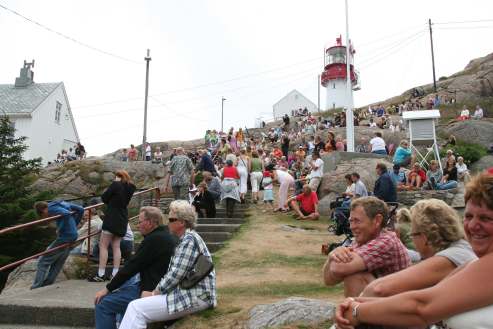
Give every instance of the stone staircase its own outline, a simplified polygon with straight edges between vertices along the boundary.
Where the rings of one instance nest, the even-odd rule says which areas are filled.
[[[236,204],[234,214],[234,218],[226,218],[226,209],[222,203],[216,205],[216,218],[198,218],[196,230],[206,243],[211,253],[215,252],[224,246],[225,242],[231,238],[234,233],[240,228],[240,225],[244,223],[248,214],[248,210],[250,202],[250,196],[247,195],[245,204]],[[159,201],[158,207],[165,213],[169,213],[169,205],[173,200],[170,194],[164,194]],[[143,200],[141,205],[145,206],[153,204],[151,200]]]

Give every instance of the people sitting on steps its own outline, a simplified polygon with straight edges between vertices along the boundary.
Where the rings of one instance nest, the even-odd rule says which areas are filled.
[[[100,329],[117,328],[117,320],[122,318],[129,303],[134,300],[140,298],[142,292],[153,290],[156,286],[161,278],[167,272],[170,260],[173,254],[178,241],[177,237],[171,234],[167,226],[162,226],[163,217],[160,209],[155,207],[141,207],[139,214],[139,218],[138,227],[140,232],[144,237],[139,247],[134,255],[127,261],[122,269],[120,269],[113,279],[103,289],[98,291],[95,296],[95,321],[96,329]]]
[[[303,187],[303,192],[299,194],[289,198],[286,203],[286,207],[289,205],[295,212],[294,216],[300,220],[318,220],[320,216],[318,209],[318,198],[316,192],[312,191],[311,187],[307,183]]]
[[[370,282],[376,279],[404,269],[410,266],[410,259],[405,247],[394,232],[389,231],[384,227],[388,214],[388,207],[383,201],[375,197],[363,197],[352,201],[349,223],[354,236],[354,243],[349,247],[342,246],[333,250],[329,255],[323,269],[324,283],[329,286],[344,282],[344,293],[346,297],[358,296]]]
[[[199,279],[192,287],[184,288],[182,282],[186,278],[192,275],[199,256],[205,257],[208,262],[212,263],[212,257],[204,241],[194,230],[196,223],[196,215],[191,205],[182,200],[171,202],[168,218],[169,222],[168,228],[180,241],[170,262],[167,272],[153,289],[143,291],[140,298],[130,302],[120,325],[119,329],[146,329],[148,323],[172,320],[210,308],[217,306],[216,275],[214,270]]]
[[[48,203],[43,201],[39,201],[34,204],[34,208],[36,212],[41,219],[54,216],[61,215],[62,217],[56,220],[57,232],[57,238],[48,246],[47,251],[64,244],[76,241],[78,236],[77,230],[77,226],[80,222],[84,213],[84,208],[78,205],[64,201],[53,201]],[[30,289],[34,289],[53,284],[61,270],[70,252],[70,247],[59,249],[44,255],[38,259],[36,275],[33,283]]]
[[[202,182],[197,186],[198,190],[193,200],[192,204],[196,211],[199,218],[212,218],[216,217],[216,208],[214,198],[208,190],[206,182]]]

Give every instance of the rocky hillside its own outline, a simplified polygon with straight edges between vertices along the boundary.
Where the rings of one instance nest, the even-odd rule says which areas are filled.
[[[471,60],[467,66],[463,70],[448,77],[441,77],[437,83],[437,94],[456,99],[457,103],[475,103],[487,101],[490,103],[493,101],[493,53],[483,57]],[[377,104],[383,103],[388,105],[401,103],[406,100],[410,99],[412,94],[413,88],[398,96],[393,97]],[[424,91],[425,95],[423,97],[434,95],[433,84],[431,84],[415,87]]]

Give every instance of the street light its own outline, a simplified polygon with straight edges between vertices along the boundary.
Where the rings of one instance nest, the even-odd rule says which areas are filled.
[[[221,131],[224,132],[223,126],[224,112],[224,101],[227,99],[223,97],[222,96],[221,103]]]

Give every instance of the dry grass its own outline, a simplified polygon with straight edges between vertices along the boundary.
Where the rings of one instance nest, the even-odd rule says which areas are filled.
[[[314,222],[297,221],[288,214],[278,214],[266,213],[259,207],[252,206],[250,219],[227,245],[214,255],[216,266],[218,293],[218,307],[213,310],[205,311],[177,323],[177,328],[195,328],[199,329],[214,328],[243,328],[248,318],[248,312],[255,305],[275,302],[291,296],[297,296],[322,299],[337,302],[343,298],[341,286],[330,288],[323,286],[322,275],[322,267],[326,258],[320,252],[322,244],[338,239],[327,233],[327,218]],[[327,322],[314,326],[309,326],[302,324],[294,324],[283,328],[296,329],[309,328],[318,329],[327,328],[331,325]],[[291,225],[295,230],[288,230],[285,225]],[[296,228],[305,228],[305,231],[296,230]]]

